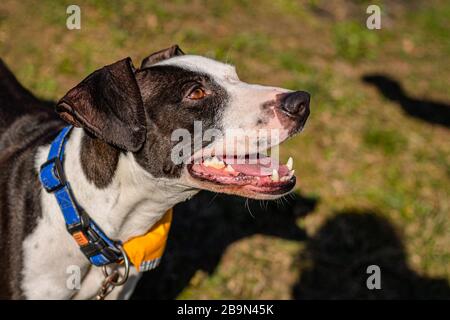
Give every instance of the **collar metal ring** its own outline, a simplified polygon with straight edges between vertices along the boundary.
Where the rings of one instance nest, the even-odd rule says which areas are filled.
[[[129,259],[121,244],[116,244],[119,249],[121,252],[123,257],[125,270],[124,274],[121,279],[119,275],[119,279],[121,280],[114,281],[109,281],[110,284],[114,286],[120,286],[124,284],[127,280],[129,275],[129,271],[130,265]],[[108,274],[108,273],[106,265],[102,267],[102,270],[103,274],[107,279],[112,274]],[[116,273],[119,270],[115,270]]]

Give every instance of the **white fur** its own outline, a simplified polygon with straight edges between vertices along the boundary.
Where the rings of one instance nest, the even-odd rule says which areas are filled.
[[[109,237],[125,241],[131,237],[145,233],[168,209],[194,195],[198,190],[192,187],[185,175],[178,179],[156,179],[137,164],[132,154],[121,154],[112,183],[106,189],[99,189],[85,178],[80,162],[80,144],[83,133],[83,129],[73,129],[66,146],[64,166],[67,178],[71,185],[74,195],[79,203],[106,233]],[[22,288],[26,299],[64,299],[68,298],[87,299],[94,297],[103,279],[100,269],[90,265],[66,230],[64,221],[54,195],[47,193],[41,189],[42,217],[38,220],[37,227],[26,239],[23,244],[24,263]],[[247,130],[254,130],[260,111],[259,107],[265,102],[273,100],[277,94],[288,91],[284,89],[248,84],[240,81],[233,66],[221,63],[200,56],[180,56],[158,63],[162,65],[176,65],[190,70],[207,73],[229,93],[230,103],[224,110],[222,127],[228,129],[237,128]],[[74,265],[81,267],[83,280],[79,291],[70,290],[66,284],[68,278],[67,267]],[[119,287],[114,292],[111,298],[127,298],[140,276],[133,270],[132,279],[122,293]],[[40,148],[35,161],[37,172],[48,156],[49,146]],[[275,114],[269,123],[269,127],[283,129]]]
[[[207,74],[225,89],[230,99],[229,103],[223,111],[222,122],[222,128],[227,128],[222,139],[216,140],[215,146],[227,144],[227,140],[230,140],[235,147],[240,150],[246,150],[246,153],[255,153],[257,148],[256,144],[250,145],[247,137],[251,137],[261,134],[257,130],[262,130],[269,131],[269,136],[271,128],[278,130],[278,138],[268,142],[268,147],[280,143],[288,137],[288,131],[281,123],[276,112],[272,109],[272,115],[264,125],[258,126],[257,121],[259,117],[266,116],[261,114],[261,105],[275,99],[277,95],[282,93],[291,92],[291,90],[276,87],[251,84],[240,81],[234,66],[216,61],[202,56],[184,55],[165,60],[156,65],[172,65],[196,72]],[[238,137],[232,134],[240,130]],[[227,152],[235,154],[234,150],[227,150]],[[254,143],[258,139],[252,139]]]
[[[121,155],[118,166],[112,183],[105,189],[99,189],[87,180],[82,170],[80,162],[80,146],[83,130],[75,128],[71,134],[66,146],[64,166],[67,178],[79,203],[106,233],[111,238],[125,241],[134,236],[144,234],[168,209],[194,195],[198,190],[181,185],[179,180],[156,179],[138,165],[131,154]],[[76,293],[76,298],[82,299],[91,298],[95,295],[103,278],[98,268],[90,267],[88,260],[83,256],[75,242],[66,231],[64,221],[54,195],[41,191],[42,215],[38,222],[36,229],[26,239],[23,244],[24,256],[23,283],[22,289],[26,298],[33,299],[61,299],[72,298]],[[67,268],[72,265],[80,266],[82,272],[83,280],[80,292],[67,289],[66,282],[68,278]],[[40,148],[36,160],[36,170],[47,158],[49,147]],[[85,275],[94,271],[97,276]]]

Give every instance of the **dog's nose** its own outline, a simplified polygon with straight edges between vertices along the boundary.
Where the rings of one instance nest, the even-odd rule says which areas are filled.
[[[282,110],[286,112],[288,115],[296,117],[303,117],[308,116],[309,112],[310,94],[304,91],[295,91],[297,92],[285,93],[281,99],[281,106]]]

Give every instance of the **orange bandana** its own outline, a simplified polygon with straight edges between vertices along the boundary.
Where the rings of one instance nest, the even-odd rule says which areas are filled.
[[[135,237],[130,239],[122,245],[128,257],[137,270],[141,272],[151,270],[158,266],[165,249],[165,248],[172,220],[173,209],[169,209],[164,215],[162,219],[155,224],[145,235]]]

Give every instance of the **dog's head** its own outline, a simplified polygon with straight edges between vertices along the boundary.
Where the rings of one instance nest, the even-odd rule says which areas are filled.
[[[170,179],[189,188],[203,189],[261,199],[272,199],[291,191],[295,184],[295,177],[292,170],[292,159],[285,165],[281,165],[272,157],[265,156],[265,151],[298,132],[302,129],[309,114],[309,93],[251,84],[240,81],[233,66],[199,56],[186,55],[176,46],[155,53],[146,58],[139,69],[134,68],[129,57],[96,71],[67,93],[58,103],[57,111],[63,119],[76,126],[82,127],[92,135],[126,152],[132,153],[136,162],[156,179]]]

